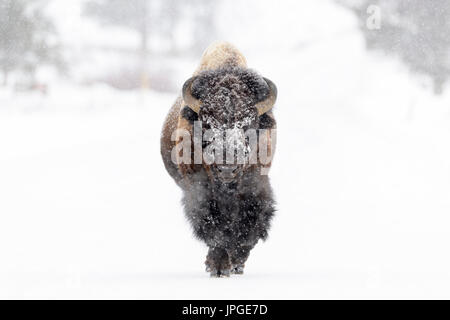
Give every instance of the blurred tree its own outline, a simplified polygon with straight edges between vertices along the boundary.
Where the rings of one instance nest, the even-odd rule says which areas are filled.
[[[85,5],[84,11],[86,15],[95,17],[105,24],[110,25],[120,25],[131,29],[135,31],[139,34],[140,40],[141,78],[141,86],[145,88],[149,88],[149,82],[147,72],[147,63],[149,47],[148,42],[150,30],[150,18],[151,14],[150,10],[153,0],[90,0]]]
[[[168,43],[170,48],[169,50],[174,53],[178,51],[178,49],[175,37],[175,29],[177,28],[178,24],[182,18],[182,3],[178,0],[166,0],[162,2],[160,13],[159,16],[160,18],[158,23],[157,23],[161,36],[163,36]]]
[[[62,60],[59,54],[59,49],[56,39],[56,32],[53,24],[45,17],[43,13],[46,3],[45,1],[6,0],[0,0],[0,68],[3,74],[3,85],[7,84],[9,73],[15,70],[24,70],[34,78],[37,67],[47,64],[62,67]]]
[[[210,1],[212,0],[189,0],[188,4],[190,4],[194,10],[194,16],[193,21],[195,22],[193,31],[194,35],[194,39],[193,48],[197,51],[202,51],[214,40],[217,33],[215,20],[216,20],[215,14],[220,3],[219,0]]]
[[[358,1],[348,0],[339,0],[339,2],[349,8],[359,17],[360,27],[364,35],[367,47],[371,49],[380,49],[388,53],[397,55],[412,71],[430,76],[433,81],[434,93],[442,94],[444,84],[448,81],[450,74],[450,1],[397,0],[362,0]],[[379,6],[381,14],[381,29],[369,29],[366,25],[366,21],[369,15],[366,10],[372,5]]]
[[[90,0],[85,5],[84,11],[86,15],[98,18],[102,23],[110,25],[120,25],[132,29],[138,33],[140,37],[140,48],[142,52],[148,52],[148,40],[150,28],[150,18],[151,14],[150,10],[153,0]]]
[[[164,53],[175,53],[179,51],[176,35],[176,30],[180,25],[192,34],[192,48],[203,50],[215,36],[215,27],[214,14],[218,0],[189,0],[183,1],[175,0],[89,0],[84,4],[84,13],[88,16],[96,18],[105,25],[120,26],[130,29],[138,33],[140,40],[140,47],[139,51],[140,57],[141,87],[149,88],[148,63],[149,55],[151,50],[149,39],[158,40],[153,43],[162,43],[161,47],[168,48]],[[160,47],[155,52],[163,52]]]
[[[214,38],[216,34],[215,25],[215,13],[220,0],[186,0],[184,1],[176,0],[89,0],[85,4],[84,13],[89,16],[97,18],[103,23],[109,25],[117,25],[129,28],[139,33],[141,42],[140,49],[142,53],[148,53],[149,49],[149,36],[162,36],[170,45],[170,51],[177,51],[176,48],[175,30],[181,21],[187,18],[191,24],[193,37],[193,48],[205,48]]]

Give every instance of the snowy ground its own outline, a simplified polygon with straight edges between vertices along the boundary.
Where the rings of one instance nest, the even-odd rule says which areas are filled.
[[[118,92],[103,86],[81,87],[71,84],[59,84],[52,87],[49,95],[15,95],[3,89],[0,94],[0,298],[167,298],[204,299],[229,298],[450,298],[450,259],[448,253],[450,218],[450,95],[437,98],[430,94],[425,81],[409,75],[400,64],[385,57],[367,53],[349,15],[328,2],[310,1],[308,12],[282,20],[278,32],[290,30],[294,22],[311,31],[293,43],[292,37],[276,38],[277,45],[267,50],[267,44],[245,43],[245,35],[235,41],[246,54],[250,65],[274,81],[280,91],[275,113],[279,124],[278,148],[271,175],[279,209],[268,242],[259,244],[250,257],[245,275],[213,280],[204,272],[205,247],[193,238],[180,206],[180,192],[164,170],[159,153],[159,139],[162,122],[176,94]],[[319,23],[310,16],[332,17],[337,24]],[[230,29],[229,40],[234,40],[234,31]],[[271,15],[283,14],[274,9]]]

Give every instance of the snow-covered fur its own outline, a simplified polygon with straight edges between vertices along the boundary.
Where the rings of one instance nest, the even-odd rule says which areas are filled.
[[[206,263],[208,271],[217,276],[227,275],[231,272],[243,273],[244,264],[247,259],[251,249],[255,246],[259,239],[266,239],[268,234],[271,219],[275,210],[271,187],[267,176],[262,176],[254,167],[246,170],[239,180],[226,184],[216,178],[210,179],[205,169],[194,174],[193,181],[189,190],[184,190],[183,202],[186,214],[194,230],[195,235],[207,244],[209,251]]]
[[[182,164],[176,165],[169,161],[170,149],[175,145],[170,140],[170,130],[181,127],[191,132],[194,121],[201,120],[204,131],[211,128],[222,130],[233,129],[268,129],[275,128],[275,121],[271,111],[260,116],[254,105],[270,96],[270,89],[262,76],[244,66],[241,62],[233,63],[234,59],[242,56],[228,46],[214,46],[219,48],[219,59],[210,48],[204,56],[209,56],[214,62],[203,61],[203,65],[214,65],[214,69],[196,72],[196,77],[191,86],[191,95],[202,102],[198,113],[187,106],[182,99],[178,99],[165,124],[161,141],[161,150],[164,162],[168,171],[182,189],[184,210],[197,238],[205,242],[209,248],[206,263],[207,270],[214,276],[226,276],[232,273],[243,273],[244,265],[251,250],[259,240],[267,238],[270,222],[275,210],[271,186],[267,175],[261,174],[262,166],[258,164],[246,164],[233,166],[233,173],[225,172],[225,177],[220,165],[194,164]],[[171,118],[175,115],[178,119],[176,123]],[[207,147],[208,143],[203,143],[203,149]],[[217,64],[218,60],[227,62]]]
[[[183,202],[186,214],[193,227],[196,236],[207,244],[210,249],[206,263],[208,269],[214,275],[226,275],[230,272],[242,273],[245,262],[251,250],[260,239],[266,239],[270,221],[275,210],[270,184],[267,176],[261,174],[259,166],[238,166],[239,174],[232,182],[225,183],[220,179],[215,164],[187,176],[189,187],[184,190]],[[235,128],[254,129],[267,128],[266,115],[259,117],[253,106],[268,97],[269,89],[263,78],[253,71],[237,67],[231,67],[201,72],[192,86],[192,95],[202,101],[203,105],[198,115],[198,119],[204,123],[204,130],[212,127],[224,130]]]
[[[241,52],[234,46],[227,42],[223,42],[219,41],[211,44],[205,51],[202,56],[201,61],[198,68],[194,74],[196,75],[201,72],[207,70],[213,70],[221,68],[227,66],[233,66],[246,67],[247,63],[245,58]]]
[[[204,71],[200,73],[192,84],[192,96],[201,101],[203,105],[199,113],[199,119],[208,125],[223,129],[241,128],[246,129],[252,128],[257,129],[257,110],[254,108],[255,104],[267,98],[269,94],[269,88],[267,84],[261,76],[255,72],[249,69],[238,67],[225,67],[220,69]]]

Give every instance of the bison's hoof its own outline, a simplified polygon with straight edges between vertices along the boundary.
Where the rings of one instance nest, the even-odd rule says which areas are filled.
[[[237,265],[233,266],[233,267],[231,271],[232,274],[241,275],[244,273],[244,265]]]
[[[210,276],[216,278],[225,277],[229,277],[230,275],[230,270],[211,270],[210,272]]]

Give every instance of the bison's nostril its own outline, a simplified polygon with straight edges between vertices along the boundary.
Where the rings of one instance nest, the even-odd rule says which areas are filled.
[[[219,171],[226,174],[234,173],[237,169],[237,166],[235,165],[230,166],[224,165],[219,165],[221,166],[217,166]]]

